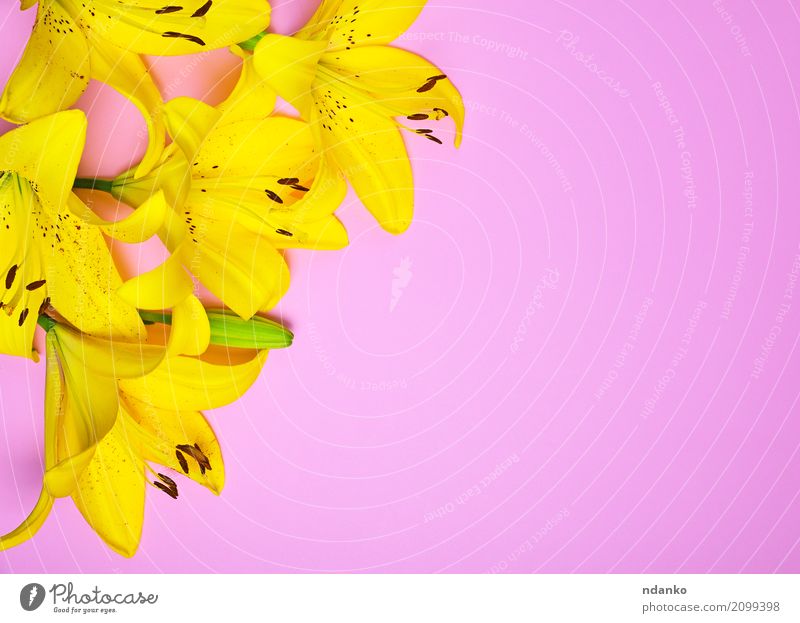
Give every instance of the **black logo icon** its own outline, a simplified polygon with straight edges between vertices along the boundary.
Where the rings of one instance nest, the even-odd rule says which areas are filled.
[[[20,593],[20,603],[22,608],[27,611],[33,611],[40,607],[44,600],[45,596],[45,590],[43,586],[37,583],[32,583],[23,587]]]

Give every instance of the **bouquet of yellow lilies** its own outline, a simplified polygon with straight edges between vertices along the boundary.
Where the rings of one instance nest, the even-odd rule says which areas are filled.
[[[265,316],[287,291],[290,274],[282,252],[287,248],[340,249],[348,244],[347,232],[335,215],[349,184],[383,229],[398,234],[409,228],[413,210],[412,172],[401,129],[440,144],[431,123],[451,116],[455,124],[455,144],[460,142],[464,111],[458,91],[439,69],[413,53],[388,45],[410,26],[426,3],[418,0],[324,0],[308,23],[292,36],[267,33],[271,8],[264,0],[88,0],[21,0],[21,10],[36,6],[37,16],[29,42],[0,99],[0,116],[20,126],[0,137],[0,232],[0,353],[39,360],[34,344],[37,325],[45,332],[44,472],[40,497],[27,520],[0,539],[0,550],[28,540],[44,522],[56,498],[70,496],[91,527],[115,552],[132,557],[141,539],[146,484],[178,499],[178,483],[167,471],[190,478],[218,494],[225,483],[220,443],[201,411],[235,402],[259,376],[269,349],[290,346],[293,335]],[[112,179],[75,178],[85,142],[87,120],[82,112],[70,109],[92,80],[103,81],[132,101],[148,122],[148,146],[141,163]],[[180,55],[227,47],[241,59],[241,77],[227,99],[216,108],[184,96],[165,103],[141,55]],[[155,235],[170,253],[160,266],[123,282],[104,238],[139,244]],[[78,187],[107,193],[135,209],[127,218],[106,222],[72,192]],[[194,295],[197,281],[215,295],[224,307],[208,308]],[[275,114],[277,96],[296,109],[297,117]]]

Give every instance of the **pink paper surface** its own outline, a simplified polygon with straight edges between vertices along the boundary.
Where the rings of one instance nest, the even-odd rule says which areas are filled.
[[[351,194],[340,212],[352,242],[343,252],[291,252],[292,287],[275,314],[297,333],[293,348],[272,353],[261,378],[240,402],[209,414],[226,452],[227,485],[220,499],[185,481],[178,501],[149,490],[143,539],[137,556],[129,561],[107,550],[68,500],[61,500],[35,539],[0,556],[3,572],[800,572],[800,449],[798,340],[800,321],[800,105],[800,19],[796,3],[735,1],[434,1],[397,43],[436,62],[460,87],[469,113],[461,150],[408,136],[416,180],[416,221],[403,237],[383,233]],[[0,356],[0,532],[15,527],[35,503],[41,476],[43,366]],[[113,175],[141,156],[145,126],[133,107],[108,88],[93,84],[79,104],[90,117],[89,141],[81,173]],[[166,98],[189,94],[216,103],[226,95],[238,73],[236,58],[224,52],[153,62]],[[3,48],[0,76],[6,80],[24,45],[34,15],[9,2],[0,13]],[[303,23],[315,2],[276,2],[274,24],[283,33]],[[151,244],[139,260],[153,263],[159,248]]]

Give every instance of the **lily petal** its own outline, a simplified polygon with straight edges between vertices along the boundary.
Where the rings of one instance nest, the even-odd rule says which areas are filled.
[[[92,226],[88,226],[73,214],[84,209],[73,203],[74,208],[57,211],[42,201],[42,230],[47,226],[46,235],[42,240],[45,246],[43,261],[46,267],[47,291],[53,305],[67,320],[83,332],[94,335],[113,335],[136,339],[143,333],[143,326],[135,308],[119,297],[115,292],[122,282],[101,232]],[[78,196],[70,195],[69,202],[79,202]]]
[[[266,29],[269,23],[270,8],[266,0],[184,0],[180,6],[169,5],[171,10],[164,12],[165,4],[163,0],[128,0],[124,2],[110,2],[102,0],[60,0],[68,3],[77,21],[96,36],[115,42],[134,52],[161,56],[191,54],[229,46],[249,38]]]
[[[45,382],[45,437],[44,444],[46,469],[56,462],[57,440],[56,431],[60,424],[63,413],[64,402],[63,381],[57,359],[55,335],[48,333],[46,340],[47,364]],[[26,519],[14,530],[0,537],[0,551],[16,546],[30,539],[42,526],[52,508],[54,499],[43,485],[40,495],[33,509]]]
[[[413,214],[413,179],[411,167],[403,140],[394,121],[377,113],[367,104],[351,100],[349,95],[330,89],[341,102],[348,105],[347,115],[332,114],[332,118],[323,109],[314,120],[315,128],[328,150],[327,154],[348,179],[364,205],[375,217],[385,230],[395,234],[401,233],[409,227]]]
[[[205,358],[183,357],[168,358],[153,372],[144,377],[121,380],[118,385],[125,395],[140,399],[147,396],[147,403],[159,409],[182,412],[191,411],[198,411],[220,407],[231,403],[240,398],[257,379],[266,359],[268,351],[245,351],[247,359],[240,363],[212,363]]]
[[[339,74],[348,85],[366,92],[393,116],[407,116],[427,113],[430,119],[439,119],[449,115],[454,120],[456,128],[456,146],[460,145],[464,120],[464,109],[461,95],[450,80],[446,78],[440,69],[414,53],[402,49],[386,46],[361,46],[331,54],[326,54],[322,62]]]
[[[117,291],[120,297],[129,304],[139,309],[156,310],[172,308],[192,294],[194,285],[190,277],[181,264],[180,256],[174,253],[163,263],[153,270],[141,274],[125,282]]]
[[[192,172],[195,177],[216,178],[253,178],[263,175],[271,175],[277,178],[289,177],[310,178],[316,163],[315,144],[308,124],[300,120],[283,117],[270,117],[261,120],[221,124],[208,134],[196,156],[197,163]]]
[[[106,221],[97,215],[83,203],[75,201],[70,202],[70,208],[76,210],[75,215],[87,224],[100,228],[103,232],[112,238],[127,243],[141,243],[155,235],[164,224],[166,218],[171,209],[167,203],[163,191],[159,190],[156,194],[150,197],[129,216],[121,220],[112,222]]]
[[[253,55],[245,52],[238,46],[231,46],[231,52],[242,59],[242,67],[240,76],[233,90],[227,99],[216,108],[222,112],[226,123],[247,120],[260,120],[273,112],[276,102],[276,93],[258,74],[254,66]]]
[[[306,40],[294,37],[275,34],[267,34],[259,41],[254,50],[253,59],[254,66],[260,77],[268,83],[280,95],[297,109],[303,117],[307,119],[313,106],[312,93],[312,85],[316,76],[318,61],[327,47],[327,42]]]
[[[317,11],[305,27],[298,32],[297,37],[330,40],[330,49],[338,49],[363,44],[385,44],[391,42],[410,27],[426,4],[426,0],[323,0]]]
[[[159,409],[143,402],[132,396],[124,395],[125,413],[130,417],[125,419],[125,426],[131,431],[130,435],[138,437],[143,458],[148,461],[152,461],[183,474],[219,495],[224,485],[225,477],[224,464],[220,447],[214,431],[202,413],[198,411],[175,411]],[[212,467],[201,472],[197,463],[186,457],[186,471],[176,456],[176,446],[182,444],[197,445]]]
[[[69,198],[85,142],[87,121],[84,113],[76,110],[53,114],[10,131],[0,137],[0,170],[16,172],[22,177],[34,183],[36,192],[56,207],[65,206]]]
[[[155,369],[164,358],[164,349],[139,343],[109,342],[80,334],[62,325],[58,325],[47,334],[55,336],[59,366],[66,390],[66,399],[58,431],[59,439],[58,462],[47,469],[44,479],[45,485],[52,496],[61,497],[72,494],[79,485],[81,477],[93,459],[98,446],[116,424],[119,405],[116,379],[141,376]]]
[[[202,303],[193,295],[189,295],[182,301],[175,305],[172,311],[172,320],[167,349],[168,356],[187,355],[193,356],[200,355],[207,350],[210,342],[210,326],[208,317]]]
[[[269,310],[281,299],[288,289],[290,277],[288,268],[282,255],[265,239],[234,223],[229,223],[227,227],[208,227],[204,238],[187,239],[181,246],[180,256],[184,265],[188,267],[210,291],[244,319],[252,317],[256,312]]]
[[[39,4],[37,16],[31,35],[22,57],[9,80],[0,99],[0,116],[15,123],[25,123],[72,106],[88,86],[89,78],[89,50],[84,34],[59,2],[51,0],[41,0]]]
[[[148,173],[157,163],[164,148],[166,132],[161,115],[162,98],[159,91],[140,56],[125,49],[114,46],[97,37],[91,37],[91,78],[109,85],[133,103],[139,110],[147,123],[148,133],[148,145],[144,156],[136,169],[135,177],[139,178]]]
[[[221,115],[216,109],[198,100],[187,97],[180,97],[169,101],[164,107],[165,120],[171,137],[179,145],[187,160],[193,162],[202,143],[219,119]]]
[[[122,556],[129,557],[134,555],[140,542],[143,522],[145,495],[144,461],[132,450],[123,426],[118,422],[98,444],[92,459],[79,478],[77,489],[71,494],[75,505],[93,529],[111,548]]]

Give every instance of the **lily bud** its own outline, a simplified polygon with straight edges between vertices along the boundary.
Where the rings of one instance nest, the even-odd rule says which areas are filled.
[[[219,309],[206,309],[210,327],[210,343],[230,347],[262,350],[269,349],[285,348],[291,346],[294,337],[292,332],[275,321],[259,316],[254,316],[248,320],[242,320],[235,312]],[[172,314],[168,312],[156,312],[140,311],[141,318],[147,323],[159,322],[165,324],[172,324]]]

